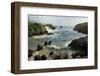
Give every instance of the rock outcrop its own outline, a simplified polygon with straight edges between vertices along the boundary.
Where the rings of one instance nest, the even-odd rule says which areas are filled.
[[[84,37],[81,37],[77,39],[73,40],[72,41],[68,46],[73,50],[79,50],[80,52],[80,54],[81,52],[83,56],[87,56],[88,52],[88,36]],[[88,32],[88,24],[87,26],[88,23],[86,21],[85,23],[77,24],[74,28],[73,30],[78,31],[80,33],[87,34]]]
[[[81,23],[76,25],[75,26],[73,30],[77,31],[81,33],[87,34],[88,32],[88,22],[83,22],[85,23]]]

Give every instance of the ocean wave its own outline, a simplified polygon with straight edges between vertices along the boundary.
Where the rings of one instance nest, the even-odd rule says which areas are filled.
[[[56,45],[49,45],[46,47],[54,49],[58,49],[58,50],[62,48]]]
[[[42,35],[33,36],[33,38],[37,39],[50,38],[58,38],[56,37],[60,34],[55,33],[50,35],[46,34]]]
[[[47,26],[45,26],[45,30],[46,29],[48,33],[54,33],[54,30],[51,29]]]
[[[81,36],[77,37],[76,37],[71,40],[66,40],[65,43],[62,47],[55,45],[49,45],[46,47],[59,50],[64,49],[66,49],[70,46],[68,46],[72,41],[73,40],[77,39],[81,37],[86,37],[86,35]]]
[[[68,47],[68,46],[72,41],[73,40],[70,40],[66,41],[64,46],[67,47]]]

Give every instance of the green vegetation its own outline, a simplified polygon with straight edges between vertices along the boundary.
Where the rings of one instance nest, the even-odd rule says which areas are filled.
[[[41,35],[46,34],[48,33],[45,27],[46,26],[47,26],[52,29],[56,29],[55,28],[52,24],[46,24],[36,23],[28,22],[28,32],[29,36]]]
[[[87,34],[88,32],[88,22],[84,22],[84,23],[77,24],[74,28],[74,30],[82,33]]]
[[[31,33],[33,35],[40,35],[48,33],[47,32],[43,24],[39,23],[35,23],[29,22],[28,25],[28,33],[30,34]]]

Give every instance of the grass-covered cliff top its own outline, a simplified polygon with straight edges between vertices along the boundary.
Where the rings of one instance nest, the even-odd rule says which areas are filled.
[[[51,29],[55,29],[55,27],[51,24],[46,24],[38,23],[28,22],[28,33],[34,35],[40,35],[47,34],[48,33],[45,27],[46,26],[47,26]]]

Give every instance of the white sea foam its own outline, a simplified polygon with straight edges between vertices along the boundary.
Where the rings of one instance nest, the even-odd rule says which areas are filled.
[[[68,46],[72,41],[73,40],[68,40],[70,41],[65,42],[65,47],[69,47]]]
[[[51,45],[47,46],[47,47],[55,49],[59,49],[57,50],[61,49],[61,47],[54,45]]]
[[[86,37],[88,35],[81,35],[83,36],[76,37],[71,40],[68,40],[65,42],[65,47],[69,47],[68,46],[72,41],[72,40],[79,39],[81,37]]]
[[[47,34],[41,35],[33,36],[33,38],[37,39],[50,38],[55,38],[60,34],[55,33],[54,34],[48,35]]]
[[[46,29],[48,33],[54,33],[54,30],[51,29],[47,26],[45,26]]]
[[[56,36],[60,34],[54,33],[58,31],[59,30],[53,30],[51,29],[47,26],[45,26],[46,29],[48,33],[53,33],[50,35],[46,34],[42,35],[33,36],[33,38],[38,38],[36,39],[44,38],[48,38],[52,37],[53,38],[58,37]]]

